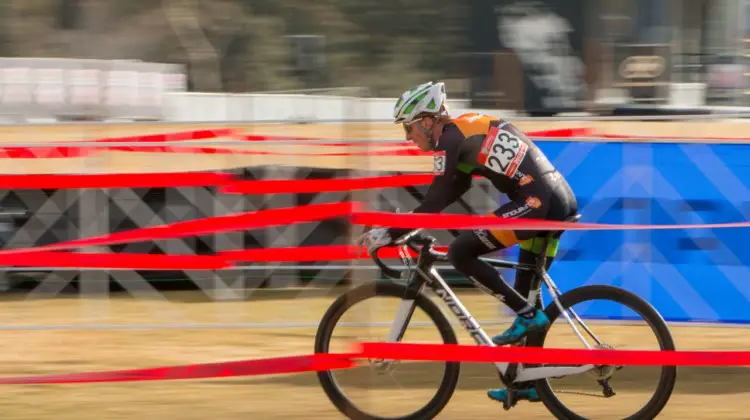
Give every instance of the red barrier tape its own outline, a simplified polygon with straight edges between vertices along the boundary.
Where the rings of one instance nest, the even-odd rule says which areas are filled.
[[[0,378],[0,384],[26,385],[33,384],[59,384],[145,381],[198,379],[281,374],[354,368],[354,362],[344,355],[322,354],[314,355],[296,356],[204,364],[113,371],[31,376]]]
[[[339,142],[323,143],[315,143],[314,146],[321,146],[344,147],[358,146],[367,145],[367,147],[389,147],[400,146],[415,147],[414,143],[408,141],[396,142],[386,142],[376,139],[371,140],[353,142],[351,141],[343,140]],[[240,135],[234,137],[246,141],[254,142],[263,141],[289,141],[322,140],[322,138],[302,137],[278,136],[252,135]]]
[[[253,141],[251,142],[259,141],[278,141],[301,140],[317,140],[316,138],[304,137],[277,136],[261,135],[238,135],[234,137],[246,141]]]
[[[347,354],[318,354],[239,361],[127,370],[0,378],[0,384],[26,385],[33,384],[59,384],[199,379],[282,374],[357,368],[356,359],[380,359],[422,361],[452,361],[482,363],[504,362],[511,363],[571,365],[593,364],[598,365],[641,366],[750,366],[750,351],[691,351],[627,350],[594,350],[524,347],[495,347],[468,345],[385,343],[361,343],[359,352]]]
[[[113,137],[94,140],[94,142],[104,143],[113,142],[144,142],[148,143],[153,142],[179,141],[198,140],[231,136],[236,131],[233,129],[212,129],[208,130],[193,130],[181,132],[153,134],[154,135],[140,135],[120,137]]]
[[[155,173],[133,174],[65,174],[0,175],[0,189],[65,189],[88,188],[156,188],[179,187],[219,186],[228,184],[234,180],[233,175],[222,173]]]
[[[396,175],[362,178],[317,179],[301,180],[261,180],[235,181],[222,186],[219,192],[227,194],[271,194],[294,193],[311,193],[339,191],[350,191],[368,189],[377,189],[429,185],[435,177],[431,174],[409,174],[405,175]],[[475,179],[481,176],[474,176]]]
[[[733,366],[750,365],[750,351],[698,351],[596,350],[528,347],[496,347],[469,345],[419,344],[395,343],[362,343],[358,357],[377,359],[388,359],[422,361],[502,362],[537,364],[560,364],[577,365],[584,364],[653,366],[657,365],[680,366]]]
[[[274,151],[258,150],[245,150],[217,147],[196,147],[174,146],[153,146],[151,147],[114,147],[110,150],[118,150],[146,152],[182,153],[205,154],[226,154],[241,155],[272,156],[297,156],[301,157],[306,156],[343,157],[356,156],[432,156],[433,152],[424,152],[415,148],[402,148],[394,150],[372,151],[348,152],[321,152],[313,153],[299,152],[295,153]]]
[[[149,254],[130,254],[124,253],[106,254],[60,252],[35,252],[31,251],[14,253],[7,255],[0,255],[0,265],[8,267],[42,267],[75,268],[125,269],[138,270],[217,270],[232,267],[228,260],[220,256],[202,255],[171,255]]]
[[[88,156],[94,154],[93,150],[87,150],[77,147],[36,147],[32,148],[28,147],[0,147],[0,158],[29,159],[41,159],[64,158],[68,158]]]
[[[0,253],[0,265],[8,267],[46,267],[87,269],[88,268],[135,270],[217,270],[235,267],[235,262],[299,262],[342,261],[362,259],[369,259],[370,255],[365,248],[349,245],[324,245],[314,246],[263,248],[223,251],[215,255],[177,255],[114,253],[110,254],[100,253],[85,253],[61,251],[37,251],[37,248]],[[400,259],[398,248],[384,248],[378,251],[378,257],[382,259]],[[447,247],[443,246],[434,248],[441,252],[447,252]],[[409,255],[415,258],[419,255],[409,249]]]
[[[225,251],[218,254],[223,258],[230,261],[259,262],[300,262],[333,261],[364,259],[369,259],[370,255],[365,248],[349,245],[328,245],[324,246],[310,246],[279,248],[265,248]],[[378,251],[378,257],[382,259],[394,259],[399,258],[399,248],[384,248]],[[435,247],[435,251],[447,252],[447,246]],[[409,255],[417,258],[417,254],[409,249]]]
[[[0,251],[0,255],[13,254],[28,252],[67,250],[74,248],[92,246],[104,246],[135,242],[174,239],[190,236],[196,236],[220,233],[231,231],[255,229],[274,226],[325,220],[337,217],[347,217],[358,205],[354,203],[332,203],[247,212],[233,215],[209,217],[200,219],[142,228],[100,236],[79,239],[31,248],[12,249]]]
[[[349,260],[366,257],[367,253],[357,255],[357,247],[344,245],[339,246],[335,245],[331,246],[312,246],[281,248],[264,248],[226,251],[220,252],[221,257],[231,261],[258,262],[270,261],[277,262],[305,262],[326,261]]]
[[[495,216],[440,214],[396,213],[380,212],[354,212],[351,216],[351,224],[370,226],[383,226],[413,229],[496,229],[519,230],[648,230],[675,229],[704,229],[750,227],[750,222],[737,222],[713,224],[640,225],[582,223],[560,222],[531,219],[505,219]]]
[[[564,129],[557,129],[528,132],[527,131],[526,136],[531,137],[553,137],[557,138],[564,137],[587,137],[592,135],[596,132],[592,129],[588,128],[568,128]]]
[[[371,258],[366,249],[348,245],[314,246],[265,248],[224,251],[214,255],[175,255],[114,253],[110,254],[85,253],[61,251],[38,251],[34,248],[24,251],[18,250],[8,253],[0,253],[0,265],[8,267],[47,267],[88,269],[92,268],[132,270],[218,270],[236,267],[235,262],[298,262],[343,261]],[[396,259],[400,257],[398,248],[383,248],[377,253],[380,259]],[[446,252],[448,247],[435,247],[437,251]],[[416,258],[416,253],[409,251],[409,255]]]
[[[294,193],[315,193],[325,191],[349,191],[367,189],[375,189],[401,187],[430,184],[435,176],[428,174],[411,174],[409,175],[401,175],[359,178],[331,179],[289,180],[262,180],[238,181],[223,185],[219,192],[230,194],[271,194]]]
[[[234,133],[235,129],[216,129],[214,130],[196,130],[173,133],[106,138],[93,140],[85,142],[101,143],[103,146],[76,146],[76,142],[70,142],[70,146],[52,147],[0,147],[0,158],[33,159],[65,158],[89,156],[96,154],[100,149],[138,151],[142,149],[137,147],[106,147],[105,143],[118,142],[138,142],[149,143],[171,141],[180,141],[197,140],[229,136]]]
[[[667,225],[614,225],[583,223],[569,223],[527,219],[504,219],[493,216],[476,216],[441,214],[401,214],[378,212],[362,212],[357,210],[365,206],[360,203],[334,203],[302,206],[242,213],[233,215],[212,217],[144,228],[30,248],[11,249],[0,251],[0,255],[4,255],[45,251],[56,251],[89,246],[103,246],[144,241],[175,239],[190,236],[197,236],[307,222],[326,220],[337,217],[348,217],[351,224],[401,227],[411,229],[475,229],[479,228],[523,230],[629,230],[750,227],[750,222],[742,222],[717,224]],[[272,249],[270,250],[253,250],[233,251],[236,258],[252,258],[265,252],[273,252],[273,257],[289,261],[299,261],[287,250]],[[317,252],[335,255],[342,259],[354,258],[347,249],[318,249]],[[303,249],[298,249],[291,252],[308,252]]]

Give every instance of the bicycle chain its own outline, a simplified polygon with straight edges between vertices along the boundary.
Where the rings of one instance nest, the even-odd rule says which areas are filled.
[[[556,393],[569,394],[574,395],[589,396],[603,398],[611,398],[598,393],[588,392],[575,391],[559,390],[552,390]]]

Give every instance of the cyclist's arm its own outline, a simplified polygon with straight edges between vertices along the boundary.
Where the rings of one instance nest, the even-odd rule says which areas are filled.
[[[471,175],[463,172],[458,169],[460,147],[463,137],[455,132],[446,132],[439,141],[439,152],[445,154],[440,159],[440,154],[436,155],[434,178],[421,204],[414,209],[411,213],[438,213],[457,200],[470,188],[472,179]],[[392,238],[398,238],[412,231],[414,229],[392,228],[389,231]]]
[[[436,155],[436,162],[433,180],[421,204],[414,209],[412,213],[439,213],[455,201],[469,189],[472,178],[458,169],[460,147],[463,138],[455,132],[446,132],[441,138],[439,142],[439,153],[445,154],[441,158],[440,154]],[[439,160],[442,159],[442,166]]]
[[[453,191],[453,195],[448,198],[449,205],[457,200],[470,189],[472,182],[472,176],[469,174],[461,171],[457,171],[455,178]]]

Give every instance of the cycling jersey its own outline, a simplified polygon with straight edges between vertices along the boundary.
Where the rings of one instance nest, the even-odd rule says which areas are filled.
[[[434,178],[423,201],[413,212],[418,213],[438,213],[455,201],[469,189],[474,174],[487,178],[499,191],[510,197],[510,201],[492,213],[503,218],[529,218],[561,221],[577,213],[577,202],[571,188],[538,147],[519,130],[508,122],[488,116],[468,112],[446,123],[435,145]],[[535,260],[537,252],[534,238],[548,232],[528,230],[477,229],[472,231],[463,230],[449,247],[447,255],[452,265],[475,284],[503,301],[520,316],[534,316],[534,304],[525,300],[531,291],[533,276],[524,271],[519,271],[516,281],[517,290],[509,286],[496,269],[478,257],[487,253],[522,242],[520,255],[526,262]],[[391,238],[399,237],[409,230],[391,228],[389,232]],[[551,254],[548,247],[548,256],[553,259],[557,249],[554,243]]]
[[[518,129],[508,122],[488,116],[474,113],[466,113],[452,120],[444,125],[442,134],[436,144],[433,171],[435,176],[422,203],[412,212],[419,213],[438,213],[455,201],[470,188],[472,177],[476,174],[487,179],[501,192],[507,195],[511,201],[494,212],[498,216],[508,218],[523,217],[553,220],[563,220],[577,212],[576,200],[568,184],[538,147]],[[491,233],[503,246],[509,246],[534,236],[540,232],[521,231],[511,232],[492,230],[483,233]]]

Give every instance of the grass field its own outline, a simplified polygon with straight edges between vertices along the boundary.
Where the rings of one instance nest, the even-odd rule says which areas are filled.
[[[6,419],[133,419],[142,418],[209,419],[343,418],[325,397],[314,374],[289,375],[228,379],[107,384],[5,386],[0,401],[0,411]],[[1,375],[7,376],[136,368],[302,354],[312,352],[315,328],[219,328],[211,329],[98,330],[76,331],[0,331],[3,358],[0,364]],[[164,294],[169,300],[131,298],[126,296],[107,299],[82,299],[74,297],[30,300],[7,298],[1,301],[0,325],[127,324],[197,322],[317,322],[340,290],[327,293],[264,291],[254,293],[247,301],[214,302],[198,292],[172,292]],[[686,368],[680,370],[675,394],[660,418],[677,419],[706,418],[737,419],[748,418],[745,398],[750,397],[750,380],[747,367],[730,368]],[[491,366],[483,364],[463,364],[458,390],[440,418],[452,419],[508,417],[531,419],[552,418],[541,404],[522,403],[508,413],[485,395],[487,388],[500,386]],[[742,328],[673,326],[673,332],[679,349],[710,349],[737,350],[746,348],[750,332]],[[429,373],[435,373],[435,365],[421,366],[423,376],[415,370],[399,383],[400,388],[385,394],[376,386],[368,391],[360,387],[358,393],[376,401],[376,406],[396,410],[416,401],[430,391]],[[480,321],[501,319],[499,305],[488,296],[466,291],[459,295]],[[617,387],[625,398],[589,399],[591,407],[610,406],[624,408],[639,394],[638,373]],[[647,335],[626,326],[609,327],[608,331],[630,346],[636,346]],[[374,310],[354,312],[356,318],[386,320]],[[377,328],[359,329],[353,332],[367,336],[385,331]],[[505,324],[484,327],[490,335],[503,329]],[[457,329],[461,342],[469,343],[467,335]],[[418,331],[419,339],[434,340]]]

